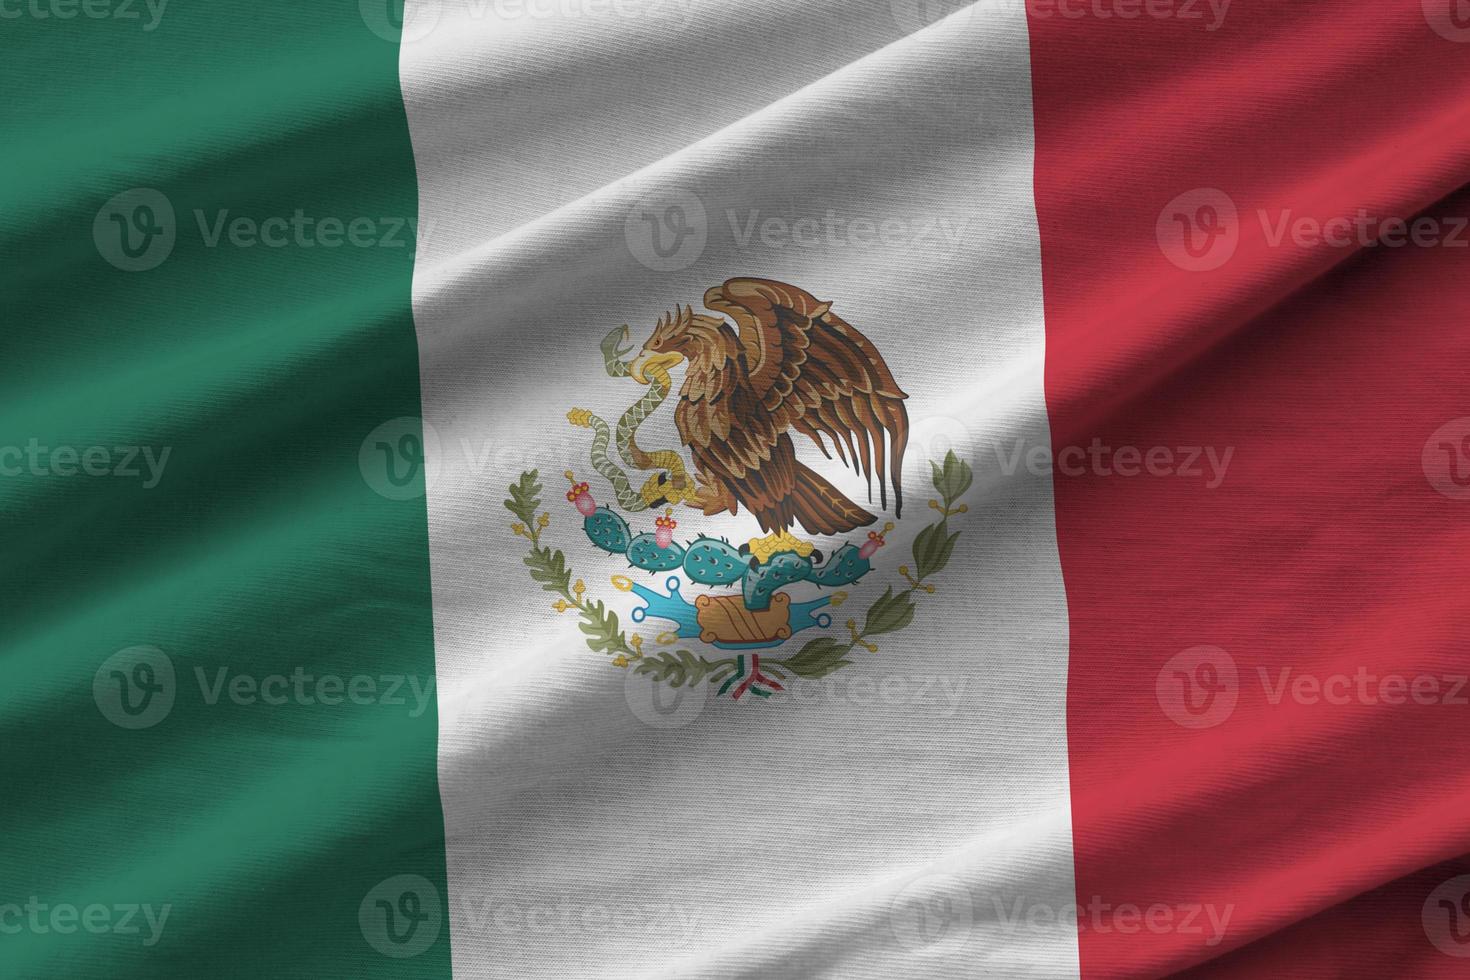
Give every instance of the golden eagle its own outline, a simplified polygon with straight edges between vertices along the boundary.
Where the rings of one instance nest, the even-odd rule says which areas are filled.
[[[870,503],[873,473],[877,473],[882,507],[887,508],[887,481],[892,480],[896,516],[902,516],[901,472],[909,431],[903,393],[873,343],[806,291],[771,279],[735,278],[705,292],[704,303],[709,310],[730,316],[738,326],[738,333],[722,318],[696,313],[689,306],[662,317],[629,371],[636,381],[647,384],[645,372],[689,362],[674,420],[683,443],[689,447],[701,484],[704,513],[737,512],[743,503],[766,531],[783,535],[795,520],[810,533],[833,535],[876,521],[815,471],[798,462],[789,429],[808,435],[830,460],[821,433],[829,437],[845,465],[852,465],[867,477]]]

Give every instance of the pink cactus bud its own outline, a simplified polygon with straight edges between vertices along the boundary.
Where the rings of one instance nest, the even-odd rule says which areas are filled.
[[[655,542],[660,549],[667,549],[672,544],[673,532],[677,525],[677,521],[672,518],[672,511],[666,511],[665,516],[656,519]]]
[[[579,512],[584,516],[591,516],[596,510],[596,504],[590,492],[590,485],[585,482],[578,483],[573,480],[571,488],[566,493],[567,501],[573,502]],[[567,479],[571,479],[570,472]]]

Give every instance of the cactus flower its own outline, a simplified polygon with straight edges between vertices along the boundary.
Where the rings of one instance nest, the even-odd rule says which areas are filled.
[[[586,517],[591,516],[596,510],[597,505],[590,492],[590,485],[585,482],[574,482],[566,495],[568,501],[574,503],[579,513]]]
[[[656,519],[655,542],[660,549],[668,549],[672,543],[674,529],[678,526],[676,521],[672,516],[672,510],[668,510],[665,515]]]

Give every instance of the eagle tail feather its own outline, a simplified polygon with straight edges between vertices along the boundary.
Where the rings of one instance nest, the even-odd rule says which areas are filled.
[[[795,506],[795,518],[809,533],[831,535],[844,533],[857,527],[872,524],[877,518],[847,498],[827,480],[803,464],[797,463],[795,483],[791,498]]]

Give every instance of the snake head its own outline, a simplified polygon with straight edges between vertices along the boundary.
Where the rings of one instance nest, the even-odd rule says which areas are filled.
[[[628,325],[624,324],[609,332],[603,339],[600,346],[605,359],[610,362],[621,358],[633,350],[633,345],[629,342],[630,332]]]

